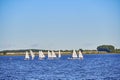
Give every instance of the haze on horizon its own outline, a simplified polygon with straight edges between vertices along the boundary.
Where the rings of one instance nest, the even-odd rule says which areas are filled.
[[[31,48],[36,49],[80,49],[78,48],[87,49],[96,49],[97,46],[104,44],[112,45],[116,47],[116,48],[120,48],[120,1],[118,0],[0,0],[0,50],[13,49],[27,49]]]

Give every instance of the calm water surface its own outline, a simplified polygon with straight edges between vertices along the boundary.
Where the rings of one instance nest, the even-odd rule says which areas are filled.
[[[24,60],[24,56],[0,56],[0,80],[120,80],[120,54],[85,54],[83,60],[68,60],[67,58],[71,56],[69,55],[63,55],[61,59],[51,60],[46,59],[44,60],[38,60],[38,56],[36,56],[35,60],[30,60],[28,61]]]

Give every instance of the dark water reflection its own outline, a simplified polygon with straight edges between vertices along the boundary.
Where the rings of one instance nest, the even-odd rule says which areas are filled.
[[[51,60],[46,60],[48,59],[42,60],[38,60],[38,56],[33,60],[26,61],[24,60],[24,56],[0,56],[0,80],[120,80],[120,54],[89,54],[91,55],[86,54],[85,56],[84,54],[84,59],[82,60],[70,60],[66,59],[71,55],[63,55],[61,59]]]

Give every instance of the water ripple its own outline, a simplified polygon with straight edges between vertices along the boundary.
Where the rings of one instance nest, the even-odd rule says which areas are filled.
[[[99,54],[87,55],[88,54],[84,55],[84,59],[82,60],[67,60],[67,57],[69,57],[69,55],[64,55],[62,59],[52,60],[47,60],[47,59],[40,61],[37,58],[34,60],[25,61],[24,58],[24,56],[0,56],[0,80],[120,80],[120,54],[108,54],[102,55],[104,54],[98,55]],[[13,59],[10,59],[11,58]]]

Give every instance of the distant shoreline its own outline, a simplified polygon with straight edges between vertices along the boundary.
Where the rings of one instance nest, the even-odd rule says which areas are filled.
[[[41,51],[46,55],[48,54],[48,50],[40,49],[20,49],[18,50],[6,50],[0,51],[0,56],[17,56],[21,55],[19,56],[24,56],[26,51],[30,52],[30,50],[32,50],[36,56],[37,54],[38,56],[38,52]],[[78,50],[74,50],[78,53],[79,50],[81,50],[82,53],[85,54],[109,54],[113,53],[116,54],[120,54],[120,50],[119,49],[117,50],[115,49],[114,51],[110,52],[103,51],[91,50],[87,50],[78,49]],[[61,54],[63,55],[68,54],[72,54],[73,52],[73,50],[60,50]],[[58,54],[59,50],[54,50],[55,53]],[[51,51],[50,49],[49,51]]]
[[[14,51],[2,51],[0,52],[0,56],[24,56],[26,51],[12,50]],[[85,50],[81,53],[86,54],[120,54],[120,53],[117,53],[113,52],[109,53],[104,51],[90,50]],[[61,49],[61,54],[63,55],[67,55],[72,54],[72,51],[62,51]],[[34,51],[34,50],[32,51],[36,54],[34,55],[38,55],[38,51]],[[47,51],[43,51],[44,54],[47,55]],[[58,54],[58,51],[55,51],[56,54]]]

